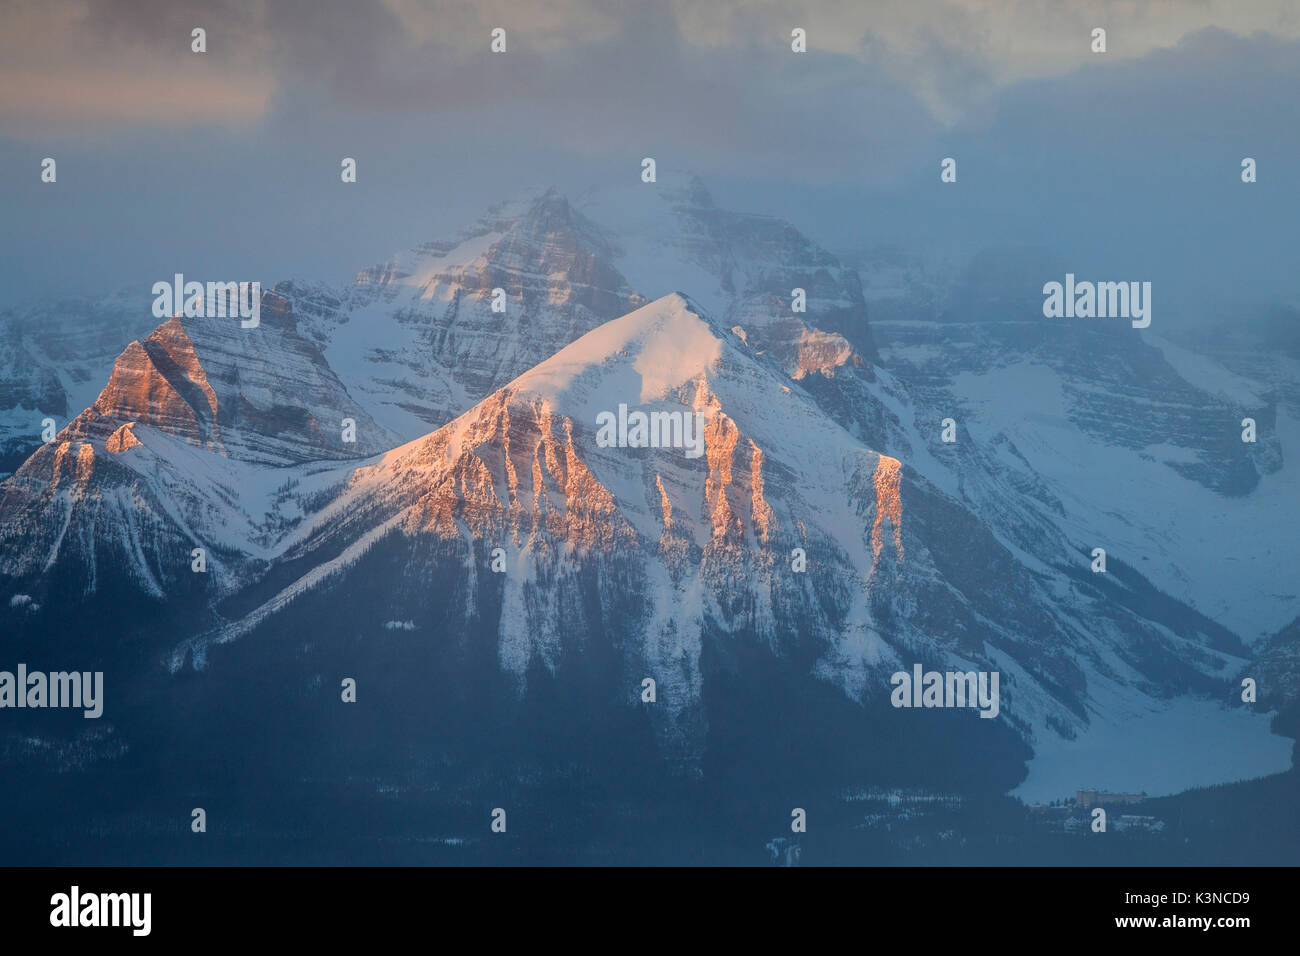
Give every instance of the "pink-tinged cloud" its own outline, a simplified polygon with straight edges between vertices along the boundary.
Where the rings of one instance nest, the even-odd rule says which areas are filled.
[[[16,0],[8,5],[0,38],[0,117],[6,134],[18,137],[64,131],[79,131],[95,125],[154,124],[171,126],[210,123],[245,123],[265,115],[277,84],[269,62],[270,41],[262,25],[261,4],[219,3],[187,9],[183,3],[161,5],[147,0],[132,5],[110,0],[83,3],[72,0]],[[192,50],[192,30],[198,26],[206,30],[206,53]]]
[[[89,124],[122,122],[167,125],[185,125],[197,123],[242,123],[259,119],[269,107],[274,84],[266,77],[239,77],[228,80],[198,74],[186,75],[182,72],[144,74],[125,72],[86,72],[56,75],[32,72],[18,73],[0,70],[0,118],[19,121],[24,129],[34,132],[43,127],[63,125],[70,121]]]
[[[945,125],[966,118],[988,95],[1017,82],[1150,55],[1211,27],[1241,37],[1260,31],[1284,40],[1300,37],[1296,0],[1210,0],[1178,5],[1159,0],[1077,5],[1038,0],[921,0],[889,5],[833,0],[808,0],[793,7],[779,0],[627,0],[615,5],[590,0],[79,0],[7,0],[0,40],[0,117],[10,135],[97,120],[109,123],[242,123],[265,115],[272,97],[309,91],[328,103],[370,111],[414,111],[437,115],[448,102],[474,117],[493,107],[529,115],[553,107],[597,122],[647,109],[677,110],[698,103],[723,122],[735,111],[707,98],[721,85],[762,115],[774,96],[831,97],[875,83],[889,101],[904,95]],[[509,55],[489,57],[489,31],[499,26],[509,34]],[[793,58],[789,49],[791,27],[807,28],[808,56]],[[1108,29],[1108,54],[1101,60],[1091,50],[1091,30]],[[208,53],[190,52],[190,30],[207,29]]]

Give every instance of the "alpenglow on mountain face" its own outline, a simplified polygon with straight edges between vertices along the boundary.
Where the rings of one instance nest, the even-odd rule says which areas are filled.
[[[904,477],[899,462],[864,447],[826,416],[806,394],[787,386],[785,373],[680,295],[671,295],[595,329],[435,432],[356,470],[338,496],[284,552],[283,563],[303,571],[256,609],[208,638],[222,642],[277,630],[276,615],[293,612],[324,584],[354,592],[352,581],[381,576],[392,585],[377,613],[410,622],[419,636],[461,626],[485,633],[501,669],[525,686],[529,666],[537,661],[556,674],[580,668],[594,645],[614,656],[623,682],[658,673],[663,691],[662,732],[676,749],[699,755],[707,734],[705,645],[725,634],[797,673],[832,684],[851,698],[878,697],[904,651],[985,657],[976,612],[965,598],[941,587],[922,532],[932,522],[963,520],[958,507]],[[692,459],[683,448],[600,447],[596,418],[622,401],[654,414],[703,416],[704,455]],[[942,635],[914,628],[882,631],[876,620],[883,608],[925,608],[934,615],[940,603],[950,619]],[[1033,587],[1027,577],[1011,575],[1005,612],[1038,620]],[[1069,710],[1026,679],[1023,701],[1069,722]],[[454,602],[434,601],[418,585],[431,576],[457,596]],[[791,570],[795,548],[813,556],[814,574]],[[500,547],[507,572],[492,575],[490,553]],[[910,517],[904,500],[911,490],[917,514]]]
[[[437,431],[354,471],[331,502],[287,540],[269,579],[281,582],[258,607],[182,648],[204,654],[211,642],[269,638],[317,592],[362,593],[361,580],[388,581],[380,606],[359,608],[363,614],[409,622],[416,636],[465,628],[481,635],[500,668],[525,688],[529,666],[539,662],[555,675],[581,667],[591,647],[602,646],[623,681],[657,673],[665,690],[660,731],[680,752],[699,754],[707,742],[708,644],[747,650],[859,702],[879,701],[890,691],[889,676],[914,658],[951,670],[1002,670],[1005,720],[1023,737],[1083,731],[1096,694],[1116,689],[1208,687],[1240,666],[1240,644],[1220,635],[1183,634],[1122,605],[1095,619],[1101,596],[1063,575],[1045,579],[1008,552],[971,512],[902,463],[862,445],[789,380],[784,370],[682,296],[671,295],[595,329]],[[600,447],[597,417],[622,402],[656,413],[703,415],[705,454],[692,459],[680,448]],[[506,571],[493,575],[491,553],[499,547]],[[808,556],[810,571],[794,570],[796,548]],[[419,584],[439,580],[439,600]]]
[[[1151,420],[1129,421],[1133,401],[1168,424],[1243,408],[1181,377],[1193,359],[1168,347],[1133,343],[1138,358],[1121,364],[1113,342],[1072,333],[1047,343],[1040,325],[870,322],[860,276],[780,220],[719,210],[697,180],[683,187],[593,193],[572,204],[553,189],[496,207],[452,242],[431,241],[338,287],[294,279],[265,294],[258,329],[226,319],[171,318],[126,338],[94,396],[0,485],[0,613],[17,649],[33,655],[58,630],[66,648],[101,658],[126,699],[183,702],[190,723],[230,719],[250,673],[285,682],[262,746],[279,773],[315,778],[322,741],[301,737],[344,676],[356,677],[377,740],[366,786],[435,789],[501,772],[508,780],[625,773],[614,756],[740,793],[805,777],[828,789],[896,783],[1004,791],[1022,783],[1060,788],[1054,754],[1087,752],[1097,738],[1189,700],[1231,747],[1267,736],[1259,721],[1219,707],[1254,658],[1237,604],[1205,598],[1215,584],[1171,526],[1160,559],[1143,564],[1134,541],[1177,509],[1129,514],[1052,462],[1064,428],[1080,430],[1097,456],[1129,455],[1227,509],[1277,494],[1285,448],[1267,449],[1251,482],[1210,466],[1208,432],[1175,428],[1168,448],[1151,448]],[[929,671],[998,673],[1001,699],[992,720],[973,709],[907,713],[890,704],[893,674]],[[182,738],[152,739],[150,704],[106,717],[115,734],[87,738],[79,727],[40,752],[75,753],[84,766],[120,766],[125,752],[163,761]],[[992,411],[991,376],[1008,368],[1057,381],[1062,404],[1022,418]],[[1171,779],[1183,787],[1286,768],[1278,748]],[[38,352],[24,345],[22,395],[41,391]],[[935,355],[939,327],[971,339],[952,358]],[[1100,542],[1113,554],[1112,574],[1091,574],[1088,553]],[[1286,639],[1268,644],[1269,674],[1286,674]],[[628,439],[630,415],[652,422],[656,441]],[[947,416],[960,422],[957,444],[937,438]],[[38,759],[11,739],[6,751],[19,764]],[[81,366],[92,368],[104,345],[93,341]],[[1157,372],[1165,398],[1157,405],[1148,387]],[[419,748],[401,735],[419,726]]]

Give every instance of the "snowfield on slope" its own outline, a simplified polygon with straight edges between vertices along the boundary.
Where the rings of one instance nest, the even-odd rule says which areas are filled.
[[[1181,697],[1162,702],[1111,687],[1108,692],[1094,686],[1094,703],[1089,728],[1073,742],[1052,735],[1035,742],[1035,755],[1028,763],[1028,777],[1011,794],[1029,802],[1045,802],[1074,794],[1078,789],[1102,789],[1114,792],[1145,792],[1151,796],[1169,795],[1191,788],[1252,779],[1289,770],[1294,740],[1270,733],[1270,716],[1243,707],[1231,708],[1205,698]]]

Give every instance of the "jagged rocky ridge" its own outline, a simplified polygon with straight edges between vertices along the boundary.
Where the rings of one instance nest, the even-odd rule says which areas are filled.
[[[294,366],[314,422],[355,418],[358,454],[474,416],[482,441],[445,474],[406,446],[361,469],[329,459],[352,454],[324,430],[292,426],[258,357],[230,339],[239,323],[192,328],[166,323],[126,356],[122,374],[54,446],[43,447],[0,496],[11,619],[24,620],[57,603],[49,592],[84,596],[86,592],[150,594],[155,601],[203,609],[169,637],[170,662],[203,664],[213,642],[294,631],[294,609],[348,581],[341,593],[363,593],[352,627],[382,627],[390,623],[446,634],[446,605],[464,607],[467,631],[492,648],[495,665],[525,685],[529,667],[565,667],[577,640],[619,646],[619,681],[655,662],[652,652],[671,649],[661,743],[694,760],[704,738],[700,699],[707,648],[735,634],[768,658],[835,688],[844,699],[871,702],[893,662],[913,653],[919,660],[1007,667],[1005,715],[1027,737],[1047,731],[1070,735],[1086,724],[1091,693],[1100,682],[1154,694],[1216,690],[1247,654],[1231,632],[1159,593],[1118,557],[1112,579],[1080,574],[1091,540],[1060,519],[1061,496],[1002,436],[964,444],[956,467],[932,447],[941,403],[926,391],[924,369],[902,360],[890,372],[874,363],[865,302],[852,272],[777,220],[718,212],[700,187],[641,194],[641,240],[620,239],[612,229],[629,200],[588,197],[580,213],[554,192],[499,208],[455,242],[428,244],[342,289],[283,282],[263,305],[263,324],[285,341],[262,357]],[[647,454],[572,445],[565,418],[579,435],[592,423],[552,394],[545,414],[523,391],[509,391],[512,379],[656,293],[674,272],[691,275],[715,308],[680,305],[727,347],[721,373],[729,382],[740,368],[763,381],[745,427],[736,426],[727,482],[710,462],[669,457],[652,484],[644,467],[629,479],[626,462]],[[791,400],[819,421],[817,433],[896,461],[898,540],[876,502],[878,467],[829,494],[827,513],[812,520],[804,484],[791,477],[825,456],[762,430],[770,408]],[[836,555],[836,571],[793,591],[775,572],[801,520],[824,551]],[[462,527],[501,536],[523,576],[481,577],[488,562],[484,540],[471,560]],[[390,475],[399,458],[410,484],[440,482],[441,496],[418,507],[446,513],[431,525],[412,518],[417,493]],[[713,513],[673,503],[721,489],[729,519],[713,552]],[[543,494],[531,503],[519,498],[521,468],[534,480],[535,455],[516,462],[514,452],[540,440]],[[654,610],[655,593],[679,594],[656,634],[620,623]],[[849,549],[836,535],[872,514],[869,551]],[[215,573],[197,580],[188,563],[194,546],[209,547]],[[390,561],[377,591],[357,569],[383,552]],[[809,313],[794,315],[787,286],[809,288]],[[901,553],[910,578],[882,585]],[[491,312],[491,289],[509,291],[505,315]],[[445,428],[414,444],[453,444]],[[442,578],[434,605],[418,582]],[[746,422],[733,404],[723,408],[728,422]],[[550,614],[552,632],[532,637]]]
[[[331,502],[293,532],[242,615],[179,646],[172,665],[203,664],[215,644],[278,633],[315,594],[358,594],[380,574],[374,554],[383,554],[385,590],[363,609],[375,623],[404,621],[417,641],[443,642],[462,630],[489,642],[498,664],[524,691],[530,666],[571,671],[593,646],[612,656],[628,695],[649,674],[661,683],[664,705],[655,711],[659,738],[684,760],[699,759],[707,732],[706,646],[747,648],[863,703],[879,704],[889,691],[888,674],[913,664],[1001,671],[1003,717],[1026,738],[1049,730],[1070,735],[1086,724],[1089,698],[1098,683],[1168,690],[1209,689],[1241,665],[1240,646],[1227,635],[1182,634],[1105,596],[1091,581],[1045,580],[1031,573],[960,505],[905,464],[862,445],[789,380],[784,370],[682,296],[671,295],[596,329],[438,430],[356,470]],[[623,401],[662,411],[700,411],[707,416],[705,455],[691,460],[679,449],[605,448],[595,443],[595,416]],[[506,573],[490,572],[494,548],[505,551]],[[791,569],[796,547],[808,554],[808,573]],[[434,581],[442,600],[432,602],[420,583]]]

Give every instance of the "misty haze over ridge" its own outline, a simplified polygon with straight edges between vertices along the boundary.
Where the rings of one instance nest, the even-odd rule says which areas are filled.
[[[1139,275],[1155,283],[1167,334],[1184,323],[1231,323],[1237,312],[1296,300],[1285,280],[1300,264],[1287,232],[1300,210],[1286,162],[1300,151],[1300,107],[1284,92],[1300,85],[1300,52],[1294,23],[1260,5],[1252,14],[1207,10],[1204,27],[1108,19],[1112,50],[1103,56],[1054,53],[1071,22],[1027,8],[1016,12],[1020,49],[972,50],[958,23],[928,51],[907,26],[869,17],[860,49],[823,49],[822,43],[845,44],[844,28],[819,33],[811,10],[809,55],[790,57],[786,27],[767,40],[755,24],[719,37],[720,25],[696,22],[667,4],[645,3],[620,20],[557,21],[530,43],[519,28],[503,64],[457,47],[457,25],[468,32],[472,19],[404,22],[383,9],[293,20],[293,5],[270,5],[266,23],[238,14],[223,27],[248,43],[233,53],[214,24],[211,54],[196,68],[187,49],[170,65],[206,82],[255,52],[270,91],[240,113],[207,107],[198,86],[187,108],[97,122],[93,111],[112,115],[112,100],[80,107],[83,115],[39,123],[14,102],[0,111],[0,165],[36,169],[42,155],[60,158],[59,189],[45,191],[36,176],[7,176],[0,188],[10,223],[0,269],[4,305],[139,284],[172,273],[256,276],[267,286],[287,276],[346,279],[359,262],[378,261],[431,235],[451,235],[492,203],[530,184],[548,183],[575,197],[588,187],[635,182],[641,156],[656,156],[667,184],[673,169],[698,171],[725,207],[779,215],[841,255],[892,245],[937,270],[958,271],[986,247],[1043,247],[1080,273]],[[119,12],[141,35],[93,22],[67,24],[106,48],[82,59],[112,64],[113,50],[160,45],[162,31],[197,15],[171,7],[163,18],[143,7]],[[951,189],[938,188],[938,160],[958,157],[962,177]],[[1244,190],[1234,171],[1243,155],[1260,162],[1259,182]],[[358,158],[358,183],[339,188],[338,159]],[[55,45],[44,17],[23,43]],[[12,79],[29,87],[40,77],[35,67]],[[436,61],[419,55],[420,42],[444,51]],[[184,235],[184,262],[176,262],[176,231]]]

